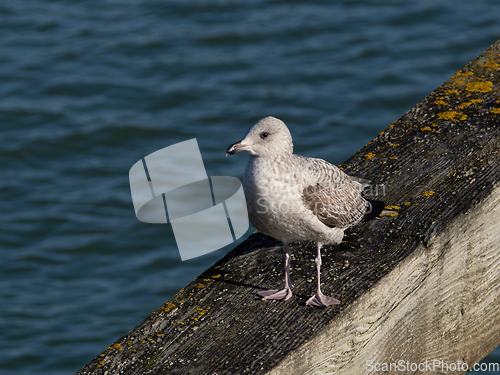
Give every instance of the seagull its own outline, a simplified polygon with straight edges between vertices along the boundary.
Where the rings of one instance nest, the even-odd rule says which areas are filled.
[[[241,151],[246,151],[251,155],[244,174],[243,184],[249,220],[256,229],[283,242],[285,265],[285,283],[282,289],[265,290],[257,293],[264,300],[289,300],[292,295],[292,285],[290,275],[290,243],[299,240],[310,240],[316,242],[317,250],[315,260],[317,275],[317,287],[314,295],[306,301],[306,305],[325,307],[341,304],[339,300],[324,295],[321,290],[321,247],[328,244],[337,245],[341,243],[346,229],[358,223],[376,218],[384,211],[384,202],[366,199],[361,195],[361,191],[368,185],[368,180],[349,176],[337,167],[322,159],[300,156],[293,153],[293,145],[291,133],[284,122],[270,115],[260,120],[249,129],[243,139],[230,145],[227,150],[226,156],[235,154]]]

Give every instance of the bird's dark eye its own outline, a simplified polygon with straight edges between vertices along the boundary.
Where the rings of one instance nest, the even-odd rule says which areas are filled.
[[[266,132],[264,132],[260,134],[261,138],[265,138],[268,137],[269,134]]]

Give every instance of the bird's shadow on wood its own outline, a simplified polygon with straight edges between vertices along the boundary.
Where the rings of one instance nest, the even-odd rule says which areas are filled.
[[[223,270],[221,266],[231,260],[263,249],[280,247],[280,251],[283,251],[283,244],[279,241],[260,233],[255,233],[223,258],[212,267],[204,272],[199,278],[203,279],[209,278],[214,281],[222,284],[231,285],[248,288],[252,288],[255,299],[262,300],[262,298],[256,294],[260,291],[267,290],[268,288],[252,283],[238,281],[231,278],[232,271]],[[338,245],[328,245],[323,247],[322,253],[325,259],[329,259],[329,263],[334,263],[338,265],[336,267],[340,273],[345,261],[353,258],[358,250],[355,243],[348,240]],[[310,241],[299,241],[291,244],[293,258],[295,253],[300,258],[306,253],[310,255],[310,261],[314,259],[316,252],[316,246],[314,242]],[[293,292],[294,297],[299,298],[301,306],[306,306],[306,301],[312,296],[304,293]],[[269,257],[273,259],[269,262],[278,269],[283,265],[284,267],[283,259],[275,254]],[[276,301],[280,303],[285,301]],[[271,301],[262,301],[265,302],[273,302]]]

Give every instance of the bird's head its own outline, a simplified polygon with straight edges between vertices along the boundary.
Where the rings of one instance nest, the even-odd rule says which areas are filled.
[[[284,122],[274,117],[270,116],[260,120],[251,127],[241,141],[234,143],[227,148],[226,156],[235,154],[241,151],[247,151],[250,155],[259,157],[266,156],[275,157],[283,155],[291,155],[293,152],[293,146],[291,134]]]

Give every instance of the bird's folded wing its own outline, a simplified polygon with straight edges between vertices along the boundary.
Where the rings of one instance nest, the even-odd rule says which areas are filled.
[[[349,177],[345,173],[335,166],[321,159],[316,159],[308,158],[307,162],[305,166],[307,170],[308,182],[303,190],[303,201],[306,207],[322,222],[329,227],[345,228],[361,221],[369,206],[368,202],[361,196],[359,191],[354,185]]]

